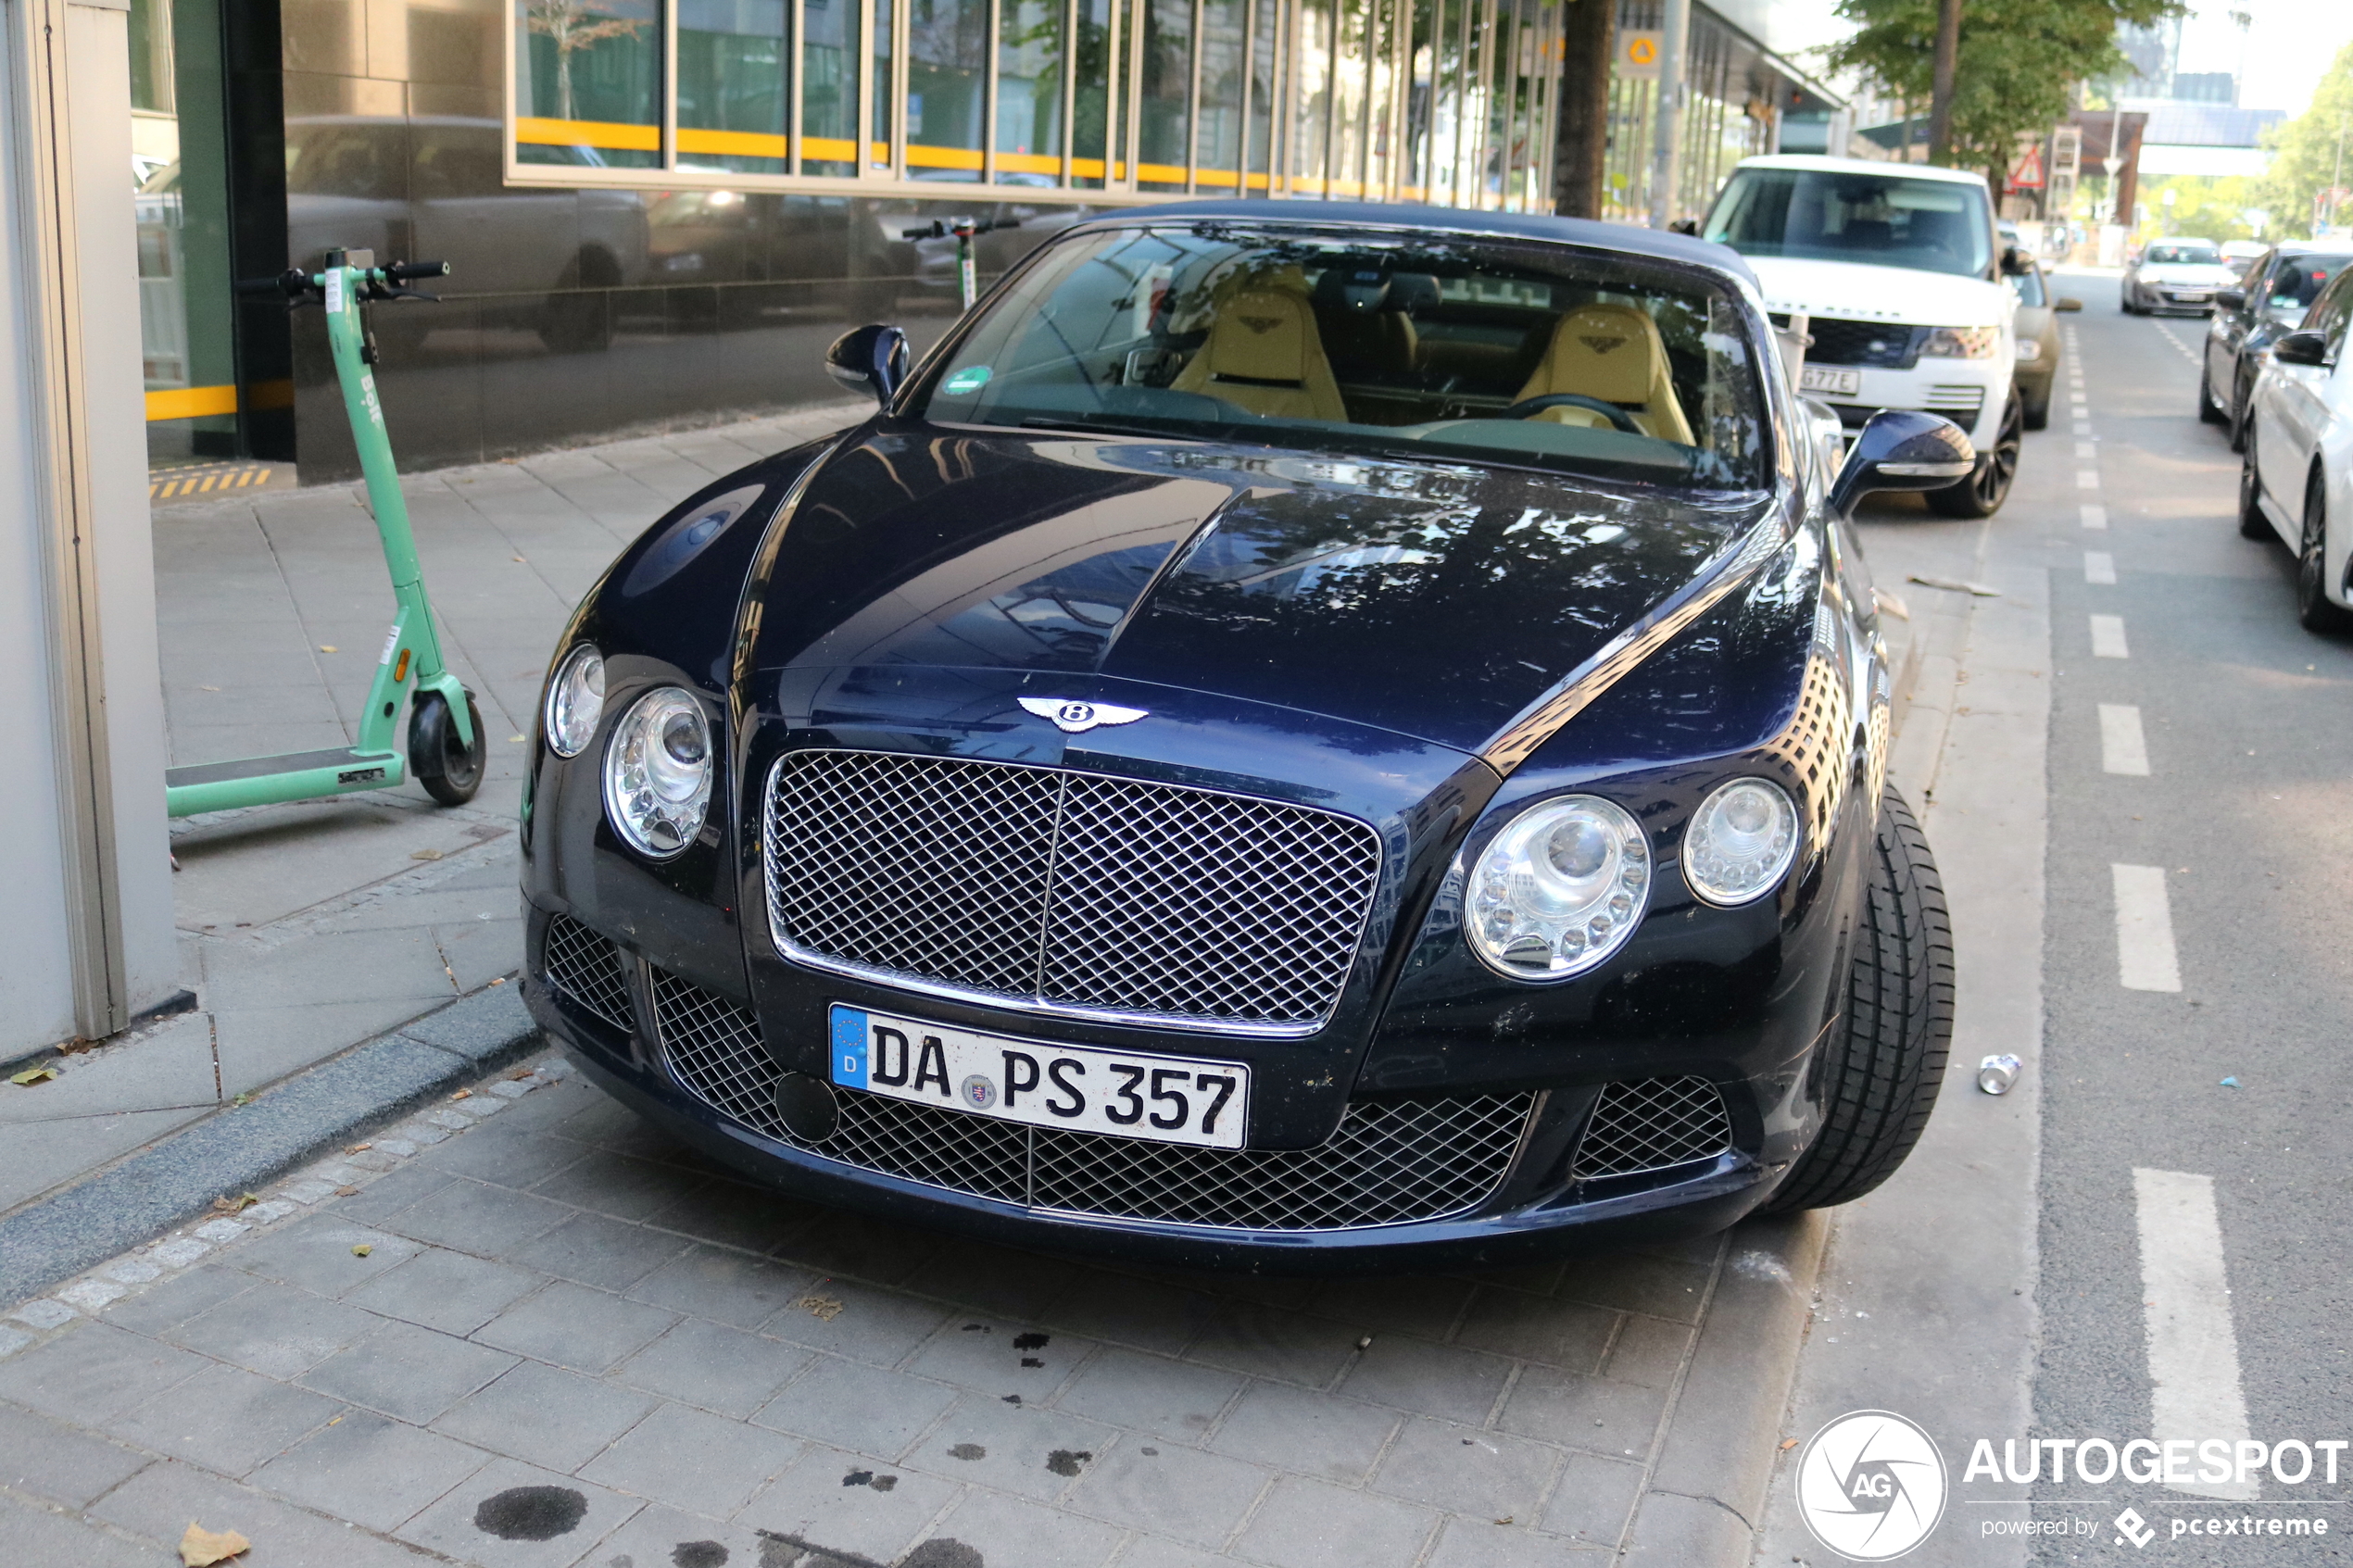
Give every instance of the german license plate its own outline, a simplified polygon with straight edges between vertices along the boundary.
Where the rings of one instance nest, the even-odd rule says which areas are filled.
[[[1136,1053],[1009,1037],[834,1004],[830,1010],[832,1083],[869,1093],[1026,1124],[1203,1147],[1240,1148],[1245,1140],[1250,1069],[1238,1062]]]
[[[1801,390],[1805,392],[1851,395],[1859,395],[1861,379],[1859,370],[1806,364],[1801,369]]]

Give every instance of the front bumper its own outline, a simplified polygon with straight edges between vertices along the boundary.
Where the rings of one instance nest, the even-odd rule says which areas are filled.
[[[1097,1165],[1123,1195],[1156,1200],[1216,1177],[1202,1155],[1227,1161],[1226,1173],[1291,1204],[1277,1223],[1196,1223],[1076,1210],[1066,1194],[1037,1203],[1006,1197],[1048,1160],[1038,1151],[1000,1157],[1022,1140],[1012,1124],[943,1110],[923,1114],[956,1121],[960,1139],[932,1139],[895,1171],[874,1168],[874,1143],[839,1159],[794,1135],[768,1108],[778,1071],[744,1005],[674,976],[617,945],[616,986],[591,1008],[547,978],[548,911],[532,910],[525,997],[537,1022],[599,1085],[678,1139],[757,1181],[819,1202],[1039,1249],[1181,1266],[1267,1273],[1319,1273],[1490,1266],[1709,1234],[1734,1223],[1768,1197],[1781,1170],[1759,1160],[1767,1123],[1790,1116],[1791,1078],[1715,1084],[1728,1135],[1713,1155],[1648,1170],[1588,1176],[1578,1172],[1604,1091],[1595,1087],[1459,1098],[1484,1119],[1478,1135],[1445,1146],[1454,1160],[1491,1160],[1485,1174],[1433,1169],[1433,1214],[1387,1223],[1358,1223],[1391,1198],[1390,1210],[1413,1207],[1413,1173],[1390,1163],[1338,1173],[1315,1151],[1195,1151],[1133,1140],[1098,1140]],[[1316,1204],[1315,1171],[1342,1179],[1327,1185],[1329,1223],[1302,1223],[1298,1203]],[[961,1149],[974,1152],[970,1163],[949,1172],[939,1162]],[[1406,1096],[1356,1105],[1410,1107]]]
[[[1968,433],[1980,452],[1991,447],[1997,433],[2015,365],[1994,359],[1970,360],[1922,357],[1911,370],[1846,366],[1859,370],[1859,390],[1853,395],[1832,395],[1811,394],[1836,410],[1846,428],[1857,428],[1877,411],[1900,408],[1931,412],[1951,420]]]

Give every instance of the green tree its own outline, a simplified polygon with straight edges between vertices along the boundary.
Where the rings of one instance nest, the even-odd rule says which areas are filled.
[[[2114,42],[2118,23],[2146,25],[2184,9],[2181,0],[1963,0],[1953,113],[1954,160],[1957,165],[1987,170],[1997,189],[2021,135],[2040,134],[2066,115],[2075,83],[2123,73],[2130,66]],[[1924,112],[1931,98],[1936,0],[1841,0],[1837,13],[1858,27],[1856,34],[1826,52],[1831,69],[1857,69]]]
[[[2332,181],[2353,187],[2353,44],[2347,44],[2321,81],[2307,112],[2278,129],[2272,163],[2261,185],[2262,203],[2271,215],[2273,232],[2284,235],[2310,235],[2318,199],[2330,188]],[[2337,222],[2353,222],[2353,199],[2339,205]],[[2338,176],[2340,136],[2344,144],[2344,176]]]

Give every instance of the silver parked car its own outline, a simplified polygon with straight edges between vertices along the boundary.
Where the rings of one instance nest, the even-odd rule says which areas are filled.
[[[2149,314],[2177,311],[2199,315],[2210,313],[2217,291],[2238,282],[2238,271],[2223,262],[2219,246],[2213,241],[2194,238],[2153,240],[2124,274],[2120,295],[2121,308],[2127,314]]]

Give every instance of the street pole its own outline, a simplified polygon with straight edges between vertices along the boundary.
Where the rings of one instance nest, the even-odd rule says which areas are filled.
[[[1657,88],[1657,104],[1653,153],[1650,227],[1664,230],[1674,217],[1675,198],[1680,164],[1680,141],[1691,0],[1666,0]]]
[[[1949,166],[1952,156],[1952,115],[1956,81],[1961,0],[1938,0],[1937,19],[1932,62],[1932,98],[1931,107],[1929,163],[1937,166]]]

